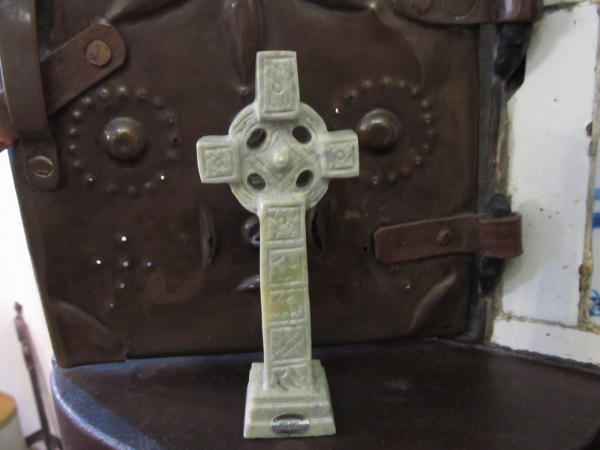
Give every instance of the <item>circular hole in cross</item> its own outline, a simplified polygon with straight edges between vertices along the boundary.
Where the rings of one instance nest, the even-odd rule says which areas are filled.
[[[249,185],[253,187],[256,190],[262,190],[266,187],[266,183],[263,177],[257,173],[253,173],[248,176],[248,181]]]
[[[253,131],[247,141],[248,147],[252,149],[257,149],[265,142],[267,135],[266,131],[262,128],[258,128]]]
[[[299,126],[295,127],[292,133],[293,137],[299,142],[303,144],[306,144],[310,142],[312,138],[311,134],[309,130],[303,126]]]
[[[298,177],[296,181],[297,188],[298,187],[303,188],[309,186],[311,183],[313,179],[313,174],[310,170],[306,170],[302,172],[301,172]]]

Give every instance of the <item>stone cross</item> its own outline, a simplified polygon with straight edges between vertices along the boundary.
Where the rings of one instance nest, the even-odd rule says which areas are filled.
[[[244,437],[314,436],[335,433],[326,378],[319,361],[311,360],[311,339],[306,240],[306,210],[316,205],[326,192],[330,178],[355,177],[359,172],[358,139],[352,130],[328,132],[323,119],[309,106],[300,102],[298,74],[295,51],[266,51],[257,53],[256,100],[240,112],[232,122],[227,136],[204,136],[197,143],[199,171],[203,183],[229,183],[235,196],[246,209],[258,215],[260,222],[260,279],[264,356],[264,364],[254,363],[251,369],[246,408]]]

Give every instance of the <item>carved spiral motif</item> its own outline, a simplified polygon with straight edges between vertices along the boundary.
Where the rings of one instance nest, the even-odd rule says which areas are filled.
[[[160,97],[151,95],[146,89],[140,88],[134,90],[123,85],[119,86],[104,86],[74,104],[62,122],[65,130],[61,144],[64,148],[62,153],[68,156],[68,163],[82,182],[97,191],[109,195],[117,195],[133,197],[151,193],[170,178],[168,172],[170,167],[179,161],[180,138],[178,132],[177,117],[174,111],[166,107]],[[148,173],[147,177],[141,178],[140,173]],[[136,170],[138,166],[145,169]]]
[[[344,96],[333,105],[334,113],[332,123],[332,129],[344,128],[353,123],[359,137],[360,147],[363,152],[367,152],[381,159],[382,174],[370,174],[372,183],[376,186],[383,178],[392,185],[400,178],[408,178],[429,158],[435,141],[435,119],[432,103],[421,87],[400,78],[385,77],[378,82],[367,80],[356,87],[347,90]]]

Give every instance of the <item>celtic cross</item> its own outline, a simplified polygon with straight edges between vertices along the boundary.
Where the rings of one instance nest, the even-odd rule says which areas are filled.
[[[296,53],[287,51],[266,51],[257,53],[256,100],[240,112],[232,122],[227,136],[204,136],[197,143],[199,172],[203,183],[229,183],[235,196],[246,209],[258,215],[260,222],[260,279],[264,356],[264,364],[254,363],[251,370],[246,409],[245,437],[311,436],[335,433],[326,378],[320,363],[311,359],[311,340],[305,220],[306,210],[316,205],[326,192],[330,178],[357,177],[359,169],[357,135],[351,130],[328,132],[323,119],[309,106],[300,102]]]

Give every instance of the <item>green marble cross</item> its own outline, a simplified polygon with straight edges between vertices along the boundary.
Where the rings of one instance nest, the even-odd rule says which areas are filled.
[[[264,354],[264,365],[253,365],[248,395],[245,437],[269,437],[278,435],[276,422],[272,422],[277,414],[299,414],[309,421],[308,429],[301,435],[330,434],[335,431],[332,417],[327,420],[314,415],[315,405],[323,402],[325,391],[328,405],[328,389],[323,370],[317,361],[311,361],[311,340],[306,243],[306,210],[316,205],[326,192],[330,178],[356,177],[359,171],[358,140],[356,134],[351,130],[328,132],[323,119],[310,107],[300,101],[296,53],[287,51],[267,51],[257,53],[256,101],[236,115],[227,136],[205,136],[197,142],[199,171],[203,183],[229,183],[234,194],[245,208],[258,215],[260,222],[260,276]],[[330,421],[330,425],[319,426],[319,420]],[[305,407],[291,407],[304,403]]]

